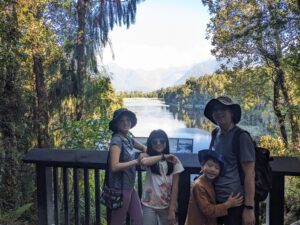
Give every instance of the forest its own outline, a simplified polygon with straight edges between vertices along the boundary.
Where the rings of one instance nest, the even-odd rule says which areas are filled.
[[[115,26],[124,26],[128,28],[134,23],[140,0],[4,0],[0,0],[0,137],[0,224],[36,224],[36,189],[34,181],[35,173],[34,167],[22,162],[23,156],[34,147],[45,148],[99,149],[102,143],[106,143],[111,135],[108,129],[108,123],[114,110],[122,105],[122,99],[127,93],[117,94],[112,85],[109,71],[98,64],[101,60],[103,47],[112,45],[108,35]],[[179,108],[201,108],[211,98],[221,95],[228,95],[241,102],[247,118],[267,128],[268,136],[264,136],[264,143],[276,149],[276,154],[299,156],[300,152],[300,5],[297,0],[262,0],[242,1],[202,0],[203,4],[208,7],[211,17],[210,22],[207,27],[207,37],[212,41],[214,57],[226,61],[220,70],[202,77],[188,79],[184,85],[166,88],[150,93],[134,93],[130,96],[142,95],[152,97],[164,98],[166,102]],[[290,178],[286,196],[287,210],[300,218],[300,180]]]

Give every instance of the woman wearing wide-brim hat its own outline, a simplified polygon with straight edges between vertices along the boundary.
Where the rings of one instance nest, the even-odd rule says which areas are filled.
[[[109,123],[109,129],[113,132],[110,144],[109,151],[109,187],[112,188],[122,190],[123,196],[123,205],[120,209],[112,210],[110,225],[119,225],[125,222],[127,213],[129,213],[134,225],[142,225],[143,221],[142,210],[139,197],[134,187],[136,170],[136,165],[140,164],[141,156],[135,158],[136,154],[134,148],[143,152],[147,152],[147,148],[136,140],[129,136],[129,130],[135,126],[137,122],[136,115],[131,111],[125,108],[120,108],[114,112],[112,120]]]

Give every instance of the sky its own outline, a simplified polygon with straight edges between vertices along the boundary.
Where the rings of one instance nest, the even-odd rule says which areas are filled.
[[[113,31],[109,34],[112,43],[115,59],[113,60],[109,47],[104,48],[103,60],[103,64],[114,63],[126,69],[136,69],[151,70],[161,68],[188,66],[197,63],[205,61],[213,58],[210,52],[211,46],[210,41],[205,39],[206,33],[206,27],[209,20],[209,15],[207,7],[204,7],[201,0],[147,0],[137,5],[136,22],[131,25],[129,29],[125,27],[115,27]]]

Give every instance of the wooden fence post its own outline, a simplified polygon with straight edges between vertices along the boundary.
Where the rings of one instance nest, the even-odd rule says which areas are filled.
[[[284,223],[284,176],[282,175],[273,175],[272,180],[272,189],[270,195],[270,199],[269,224],[272,225],[283,225]]]
[[[187,213],[189,200],[190,192],[190,187],[191,183],[190,178],[190,174],[189,172],[185,170],[180,175],[179,184],[178,203],[178,224],[180,225],[184,225]]]
[[[38,220],[38,224],[41,225],[52,225],[54,224],[53,211],[53,206],[52,185],[52,171],[50,167],[46,167],[42,165],[38,164],[37,164],[36,168],[37,180],[36,179],[37,185],[37,200]]]

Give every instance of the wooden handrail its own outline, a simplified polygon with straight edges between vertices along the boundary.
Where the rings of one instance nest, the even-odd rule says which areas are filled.
[[[31,163],[36,164],[38,205],[38,210],[39,224],[44,225],[53,224],[53,212],[54,208],[51,196],[52,196],[52,183],[50,168],[53,167],[95,169],[105,169],[106,165],[107,151],[60,149],[33,149],[24,156],[23,161],[26,163]],[[277,225],[283,225],[284,219],[284,176],[300,176],[300,159],[296,157],[275,157],[271,164],[273,171],[273,187],[270,194],[269,207],[269,215],[267,215],[268,224]],[[179,194],[179,225],[183,225],[186,215],[190,191],[190,187],[191,181],[190,174],[197,174],[200,170],[197,154],[184,154],[174,153],[180,160],[186,170],[180,175]]]

